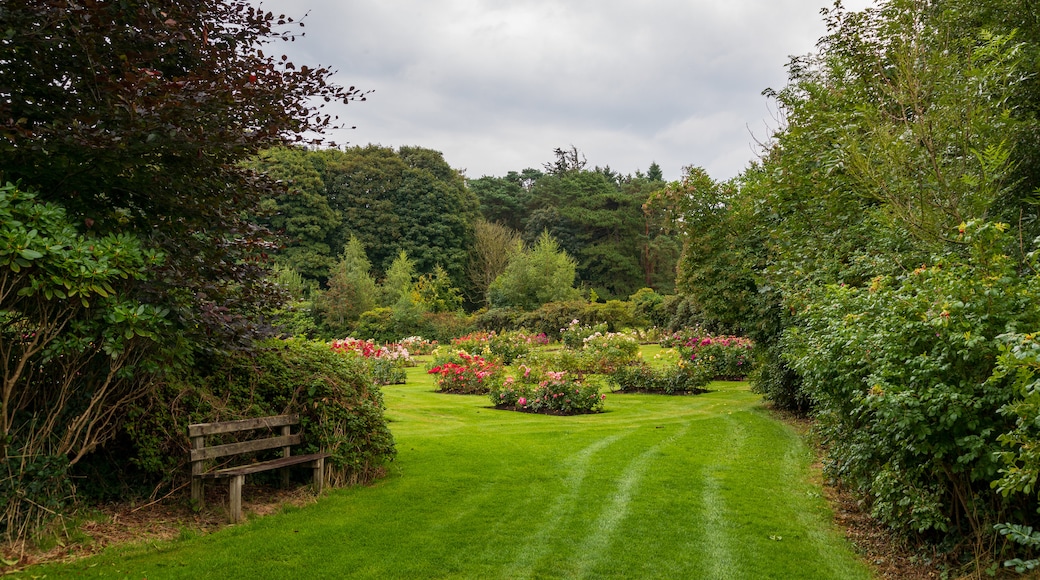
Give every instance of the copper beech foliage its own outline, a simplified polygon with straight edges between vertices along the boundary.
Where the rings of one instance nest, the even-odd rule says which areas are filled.
[[[22,187],[37,190],[41,200],[60,203],[87,233],[130,232],[167,254],[166,264],[146,290],[174,307],[183,325],[218,339],[249,334],[255,314],[276,298],[260,281],[267,252],[273,248],[269,233],[251,224],[246,217],[275,185],[242,168],[239,163],[266,147],[300,141],[340,123],[325,107],[330,104],[366,100],[363,90],[335,85],[329,68],[296,65],[272,45],[293,40],[303,23],[256,8],[241,0],[129,0],[118,2],[51,0],[6,0],[0,7],[0,181],[20,181]]]

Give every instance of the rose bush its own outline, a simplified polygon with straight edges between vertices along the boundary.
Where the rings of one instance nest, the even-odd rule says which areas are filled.
[[[440,392],[463,394],[485,394],[499,386],[504,378],[503,366],[494,361],[490,361],[479,355],[474,355],[462,350],[458,350],[445,357],[438,357],[426,372],[437,375],[436,382]]]

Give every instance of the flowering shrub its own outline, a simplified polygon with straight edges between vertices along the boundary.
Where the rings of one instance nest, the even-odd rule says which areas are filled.
[[[472,353],[483,353],[488,347],[490,340],[496,334],[492,331],[476,331],[450,340],[453,347]]]
[[[471,355],[465,351],[459,350],[442,359],[439,357],[427,373],[438,375],[436,382],[440,392],[463,394],[485,394],[499,386],[503,378],[503,370],[501,365],[477,355]]]
[[[582,340],[581,358],[584,369],[589,372],[608,373],[615,369],[635,362],[639,355],[639,343],[635,338],[623,333],[602,333],[598,331]]]
[[[428,340],[418,336],[411,336],[400,341],[400,345],[405,348],[409,352],[415,355],[420,356],[429,355],[434,353],[438,345],[437,340]]]
[[[498,334],[491,332],[488,344],[488,348],[493,355],[501,359],[502,363],[508,365],[518,358],[529,353],[534,343],[532,338],[521,332],[514,331]]]
[[[561,329],[561,341],[566,347],[577,350],[583,348],[585,339],[597,333],[606,333],[608,329],[606,324],[588,325],[582,325],[578,319],[573,319],[566,328]]]
[[[713,336],[704,335],[688,337],[679,347],[680,357],[700,369],[710,380],[742,380],[751,372],[753,365],[752,349],[754,343],[748,338],[732,336]]]
[[[540,371],[521,365],[517,370],[523,372],[517,378],[507,377],[500,386],[489,393],[490,400],[496,407],[523,411],[554,414],[580,414],[601,412],[606,395],[600,394],[598,385],[585,381],[578,375],[564,371]]]
[[[658,341],[659,345],[663,348],[675,348],[684,345],[686,341],[692,337],[700,334],[700,332],[692,329],[688,329],[685,331],[678,331],[669,333],[665,333],[661,335]]]
[[[685,360],[680,360],[676,366],[660,370],[655,369],[644,363],[616,368],[609,374],[608,379],[612,387],[622,392],[642,392],[672,394],[691,394],[705,392],[704,387],[710,382],[711,378],[695,365],[687,364]]]
[[[379,385],[398,384],[404,384],[406,375],[404,368],[408,366],[416,366],[407,348],[399,344],[379,346],[370,340],[361,340],[349,337],[344,339],[332,341],[330,347],[333,351],[348,356],[358,357],[364,361],[372,373],[374,381]]]

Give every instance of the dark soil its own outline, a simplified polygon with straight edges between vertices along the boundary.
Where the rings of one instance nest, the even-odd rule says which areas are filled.
[[[611,392],[619,394],[645,394],[666,395],[675,396],[698,395],[710,392],[710,389],[702,389],[684,390],[669,392],[657,389],[637,388],[625,388]]]
[[[491,408],[501,410],[505,410],[518,412],[556,416],[569,416],[589,414],[596,414],[604,412],[602,411],[587,411],[565,412],[557,410],[534,410],[524,407],[512,405],[497,405]]]

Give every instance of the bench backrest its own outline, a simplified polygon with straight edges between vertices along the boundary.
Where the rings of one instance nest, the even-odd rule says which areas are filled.
[[[195,462],[244,453],[277,448],[282,448],[288,455],[288,447],[302,442],[302,434],[289,434],[290,425],[300,424],[299,414],[291,414],[242,420],[189,425],[188,432],[192,442],[190,461]],[[270,428],[280,428],[281,435],[206,447],[205,436],[218,434]]]

